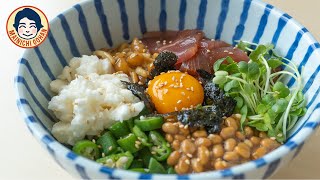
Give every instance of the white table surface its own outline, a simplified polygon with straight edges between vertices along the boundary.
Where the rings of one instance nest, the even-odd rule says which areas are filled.
[[[73,179],[70,175],[57,165],[49,155],[38,143],[32,136],[27,129],[22,118],[17,109],[15,99],[15,92],[13,84],[13,80],[16,73],[17,62],[24,50],[16,46],[11,43],[6,34],[6,30],[5,26],[7,17],[16,8],[23,5],[32,5],[37,7],[44,11],[49,20],[53,18],[59,13],[67,9],[80,0],[10,0],[1,2],[0,15],[0,49],[2,56],[0,63],[0,109],[1,113],[0,140],[0,179],[30,179],[34,180],[53,179]],[[320,157],[319,153],[320,147],[320,143],[319,139],[320,131],[318,130],[312,137],[298,157],[287,166],[281,169],[273,178],[288,178],[292,179],[303,178],[320,178],[320,172],[319,168]],[[320,0],[266,0],[266,1],[287,12],[308,28],[317,39],[320,40],[320,13],[319,9],[320,5]]]

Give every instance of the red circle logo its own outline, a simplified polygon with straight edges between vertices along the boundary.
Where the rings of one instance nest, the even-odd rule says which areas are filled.
[[[44,13],[39,9],[35,7],[31,6],[23,6],[16,9],[12,12],[8,18],[6,26],[7,30],[7,34],[10,40],[16,45],[23,48],[33,48],[38,46],[47,38],[49,29],[49,25],[48,20]]]

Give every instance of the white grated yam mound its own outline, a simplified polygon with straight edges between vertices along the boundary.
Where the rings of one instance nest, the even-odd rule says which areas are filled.
[[[139,114],[144,107],[144,103],[140,101],[137,97],[133,95],[131,91],[127,90],[121,81],[125,81],[129,82],[128,76],[122,73],[106,74],[106,72],[113,72],[113,67],[107,63],[100,65],[101,62],[89,62],[80,58],[80,60],[73,59],[69,66],[64,68],[65,71],[73,72],[60,75],[60,79],[63,83],[55,81],[50,84],[55,83],[61,87],[55,87],[55,89],[59,94],[53,97],[49,103],[48,107],[60,121],[53,125],[52,132],[59,142],[73,145],[79,140],[83,139],[87,135],[97,135],[105,129],[109,127],[117,121],[127,120]],[[84,56],[84,58],[91,57],[92,61],[96,60],[91,56]],[[83,73],[80,75],[74,75],[79,73]],[[67,83],[70,79],[71,83]]]
[[[63,71],[62,69],[62,74],[58,76],[58,78],[50,83],[50,87],[53,92],[58,93],[60,92],[62,88],[68,84],[74,79],[76,75],[80,75],[85,76],[90,74],[95,73],[99,75],[107,74],[111,74],[115,72],[113,67],[109,60],[107,59],[100,59],[96,56],[92,55],[90,56],[84,55],[81,57],[75,57],[70,60],[69,65],[69,66],[64,67]]]

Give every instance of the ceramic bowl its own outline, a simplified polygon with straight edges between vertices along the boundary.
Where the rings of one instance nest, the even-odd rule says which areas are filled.
[[[255,0],[170,0],[92,0],[75,5],[55,18],[50,23],[51,28],[47,39],[38,47],[26,50],[19,63],[19,71],[15,80],[17,91],[17,104],[30,131],[61,167],[74,176],[86,179],[91,178],[147,179],[152,178],[161,179],[165,178],[176,179],[227,178],[231,179],[260,178],[267,178],[282,166],[287,165],[301,150],[308,136],[314,132],[320,120],[320,98],[319,94],[320,80],[319,72],[320,68],[320,54],[319,45],[308,31],[300,24],[287,14],[282,12],[271,5]],[[124,170],[107,168],[95,162],[76,155],[53,138],[50,131],[55,119],[52,113],[46,108],[53,94],[49,89],[49,84],[57,76],[72,57],[90,53],[94,50],[104,47],[111,47],[137,37],[148,31],[169,30],[198,29],[203,30],[209,38],[221,39],[231,44],[240,39],[258,43],[273,43],[278,53],[296,63],[302,72],[303,80],[303,91],[307,100],[307,114],[301,118],[290,134],[290,137],[285,144],[272,152],[259,159],[223,170],[184,175],[173,175],[143,174]],[[285,79],[289,87],[294,85],[294,79]]]

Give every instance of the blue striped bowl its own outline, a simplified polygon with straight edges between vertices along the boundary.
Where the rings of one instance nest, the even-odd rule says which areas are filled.
[[[278,168],[286,164],[300,152],[306,139],[316,128],[320,120],[320,98],[319,94],[320,86],[320,60],[320,46],[306,29],[288,15],[267,4],[258,1],[244,0],[203,0],[199,1],[183,0],[92,0],[74,6],[51,21],[49,35],[45,42],[37,48],[26,50],[19,63],[19,71],[15,80],[18,94],[17,104],[30,131],[48,151],[60,166],[75,176],[87,179],[92,178],[135,178],[145,179],[154,178],[163,179],[164,177],[174,179],[181,178],[185,179],[210,178],[266,178],[273,174]],[[292,131],[289,139],[284,145],[260,159],[237,166],[225,170],[178,176],[172,175],[143,174],[104,167],[92,161],[78,156],[55,140],[50,133],[50,129],[55,121],[53,114],[47,108],[48,102],[53,95],[49,89],[49,84],[57,76],[72,57],[90,53],[96,49],[113,46],[125,41],[130,41],[133,37],[140,36],[146,31],[163,30],[169,29],[178,30],[195,28],[203,30],[208,37],[223,40],[233,44],[235,40],[241,39],[258,43],[274,43],[278,53],[295,62],[298,66],[299,70],[303,70],[304,86],[303,91],[307,99],[307,112]],[[289,87],[295,84],[294,79],[285,79]]]

